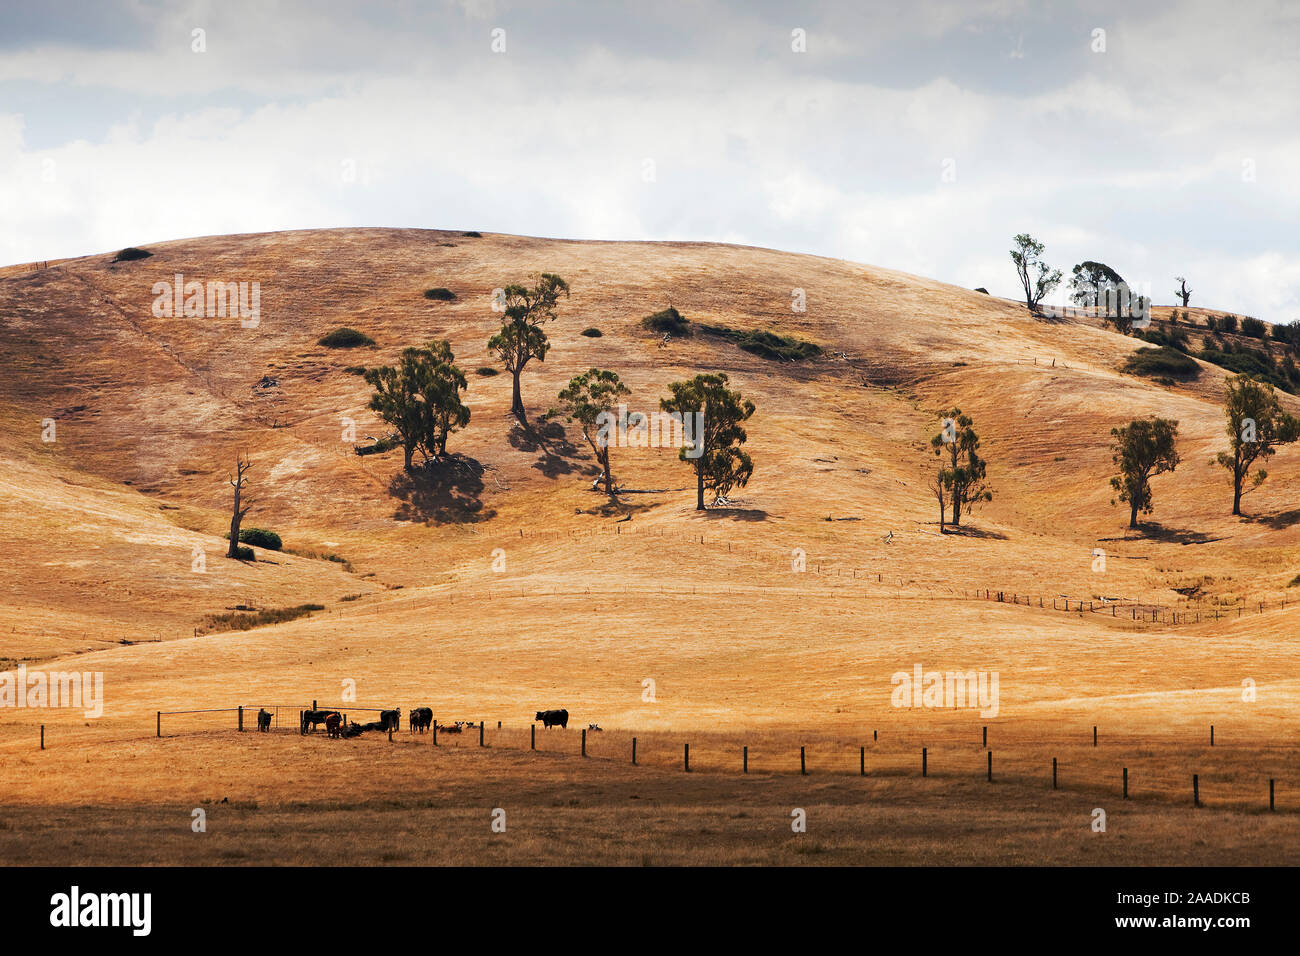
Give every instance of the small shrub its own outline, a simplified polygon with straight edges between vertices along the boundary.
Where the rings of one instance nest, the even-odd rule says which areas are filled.
[[[732,342],[743,350],[769,360],[788,361],[800,361],[815,357],[822,353],[822,349],[813,343],[767,331],[741,331],[719,326],[701,326],[701,331],[709,335],[720,337]]]
[[[974,291],[988,295],[990,294],[986,288],[982,287],[977,287]]]
[[[393,434],[377,440],[372,445],[358,445],[354,446],[355,453],[360,456],[378,454],[382,454],[394,448],[398,447],[401,443],[400,436]]]
[[[1206,316],[1206,326],[1209,331],[1217,333],[1219,330],[1219,324],[1217,319],[1213,316]]]
[[[1224,332],[1235,333],[1238,328],[1238,322],[1236,317],[1232,315],[1224,315],[1219,322],[1219,329]]]
[[[467,231],[462,233],[463,237],[477,238],[481,238],[482,236],[480,232],[476,231]]]
[[[440,287],[425,290],[423,294],[425,299],[443,301],[451,301],[456,299],[456,295],[448,289]]]
[[[351,348],[365,346],[374,346],[376,342],[367,335],[352,328],[342,327],[323,336],[318,340],[318,344],[330,348]]]
[[[581,331],[581,335],[586,337],[593,338],[602,337],[603,334],[599,328],[590,327]]]
[[[259,528],[240,529],[239,542],[268,550],[277,551],[282,550],[282,539],[276,532]]]
[[[1240,326],[1242,334],[1248,337],[1258,339],[1265,339],[1267,332],[1267,325],[1262,321],[1252,317],[1243,317]]]
[[[118,252],[112,261],[114,262],[143,260],[154,255],[149,251],[133,247],[127,247]]]
[[[206,616],[200,627],[201,632],[207,633],[236,630],[241,631],[267,625],[287,622],[317,611],[325,610],[324,606],[319,604],[305,604],[293,607],[280,609],[268,609],[250,612],[232,612]]]
[[[1298,574],[1286,585],[1289,587],[1293,587],[1300,586],[1300,574]]]
[[[1157,348],[1145,347],[1139,348],[1126,362],[1123,368],[1123,372],[1165,380],[1161,384],[1170,383],[1174,380],[1191,380],[1199,376],[1200,368],[1194,360],[1182,352],[1167,346],[1162,346]]]
[[[644,318],[641,322],[642,326],[648,330],[659,333],[668,333],[680,337],[688,337],[691,333],[689,323],[675,307],[670,306],[667,308]]]
[[[499,370],[493,367],[480,367],[475,370],[476,375],[487,377],[494,376],[499,374]]]
[[[242,561],[256,561],[255,553],[252,548],[239,545],[235,547],[235,559]]]
[[[344,368],[344,373],[360,376],[364,375],[366,371],[366,367],[362,366],[348,366]]]

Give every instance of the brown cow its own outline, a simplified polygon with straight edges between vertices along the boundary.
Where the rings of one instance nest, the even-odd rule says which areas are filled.
[[[340,737],[341,716],[337,713],[331,713],[326,718],[325,723],[328,737],[336,739]]]

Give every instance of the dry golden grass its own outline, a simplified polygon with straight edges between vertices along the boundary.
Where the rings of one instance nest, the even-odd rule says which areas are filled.
[[[1293,502],[1300,452],[1284,448],[1238,520],[1213,453],[1225,446],[1218,368],[1167,389],[1117,371],[1140,343],[1082,321],[1036,321],[1018,304],[887,270],[767,250],[706,244],[576,242],[410,230],[337,230],[151,243],[152,259],[112,265],[108,254],[0,277],[0,501],[0,659],[105,674],[105,717],[36,710],[0,711],[0,763],[9,796],[0,843],[29,863],[55,842],[111,861],[488,862],[1241,862],[1294,856],[1300,663],[1288,584],[1300,568],[1300,514]],[[344,368],[391,361],[403,346],[446,336],[466,369],[487,364],[491,289],[545,269],[571,281],[547,360],[526,369],[523,397],[536,421],[571,375],[594,365],[616,369],[632,388],[631,409],[652,410],[672,380],[719,368],[759,407],[749,427],[756,472],[734,509],[694,513],[690,476],[671,449],[614,449],[614,470],[630,491],[613,504],[588,489],[595,465],[577,432],[524,433],[508,416],[510,376],[470,377],[471,424],[449,446],[484,468],[442,485],[404,477],[399,452],[359,458],[340,437],[344,417],[379,435],[363,381]],[[336,702],[347,679],[365,705],[433,707],[440,720],[489,718],[510,727],[490,752],[363,739],[344,743],[233,734],[233,715],[165,719],[166,740],[152,738],[156,710]],[[996,496],[957,534],[939,536],[927,484],[937,412],[956,403],[975,418]],[[1178,417],[1183,464],[1155,481],[1156,514],[1140,534],[1110,502],[1108,430],[1146,413]],[[638,323],[669,298],[693,321],[772,330],[817,342],[829,355],[801,365],[771,363],[704,336],[658,344]],[[999,671],[999,716],[892,708],[890,676],[920,663],[927,668]],[[262,283],[262,321],[153,318],[151,284],[174,276]],[[240,449],[254,458],[252,525],[278,530],[290,550],[343,556],[351,565],[282,552],[250,565],[224,559],[228,469]],[[527,754],[522,729],[536,709],[555,706],[602,727],[589,760]],[[204,618],[243,605],[269,610],[314,602],[327,611],[254,631],[192,636]],[[485,814],[501,793],[519,800],[518,836],[492,844]],[[188,809],[226,795],[233,819],[190,841]],[[315,341],[342,324],[373,336],[377,349],[328,350]],[[1133,622],[1130,605],[1202,614],[1200,624]],[[791,844],[789,807],[806,806],[828,829]],[[1117,612],[1052,611],[1053,598],[1098,603],[1120,597]],[[986,784],[978,727],[990,724],[997,782]],[[615,757],[635,732],[646,748],[639,769]],[[1087,830],[1092,807],[1116,808],[1107,836]],[[1279,813],[1260,815],[1270,776],[1278,781]],[[872,745],[873,775],[856,777],[858,745]],[[1191,773],[1200,773],[1206,808],[1189,809]],[[1119,767],[1132,773],[1134,800],[1117,800]],[[739,748],[748,743],[758,772],[739,778]],[[1044,790],[1056,755],[1068,789]],[[931,740],[934,777],[912,779]],[[807,745],[815,774],[798,777],[798,745]],[[696,774],[673,769],[689,739]],[[793,287],[807,290],[808,312],[789,311]],[[986,589],[1018,596],[1016,605],[974,598]],[[431,286],[452,288],[454,303],[424,300]],[[57,419],[57,442],[40,441],[42,419]],[[412,821],[421,814],[446,824],[439,836]],[[792,550],[806,552],[807,573],[791,572]],[[1094,548],[1108,552],[1105,574],[1092,571]],[[192,571],[193,547],[206,551],[206,573]],[[51,749],[34,750],[44,722]]]

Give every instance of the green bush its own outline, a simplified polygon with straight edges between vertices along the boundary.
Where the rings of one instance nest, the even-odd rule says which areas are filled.
[[[1206,350],[1198,354],[1199,358],[1239,374],[1244,374],[1272,384],[1276,387],[1289,392],[1295,387],[1284,375],[1278,373],[1271,355],[1244,347],[1230,351],[1226,344],[1223,350]]]
[[[581,331],[581,335],[586,337],[595,338],[602,337],[603,333],[598,328],[590,327]]]
[[[699,327],[703,333],[731,341],[743,350],[769,360],[788,361],[799,361],[816,357],[822,353],[822,349],[816,344],[771,332],[757,330],[741,331],[719,326],[706,326]]]
[[[456,299],[456,295],[448,289],[441,287],[424,290],[423,294],[426,299],[442,301],[451,301]]]
[[[462,233],[463,237],[477,238],[481,238],[482,236],[480,232],[476,231],[467,231]]]
[[[399,436],[395,435],[389,435],[376,441],[370,445],[355,445],[354,450],[357,455],[362,456],[377,454],[382,454],[401,445],[401,440]]]
[[[351,348],[365,346],[374,346],[376,342],[367,335],[352,328],[342,327],[327,334],[318,340],[318,344],[330,348]]]
[[[691,332],[689,323],[675,307],[669,306],[668,308],[643,318],[641,323],[644,328],[657,333],[668,333],[680,337],[689,337]]]
[[[487,377],[494,376],[499,374],[499,370],[493,367],[480,367],[475,370],[476,375]]]
[[[1258,339],[1265,339],[1267,332],[1267,325],[1262,321],[1252,317],[1243,317],[1240,326],[1242,334],[1248,337]]]
[[[1235,333],[1238,328],[1238,323],[1236,317],[1232,315],[1224,315],[1219,321],[1219,329],[1224,332]]]
[[[133,247],[127,247],[118,252],[112,262],[129,261],[135,261],[147,258],[153,255],[151,252],[141,249]]]
[[[235,547],[235,559],[243,561],[256,561],[255,554],[252,548],[240,545]]]
[[[1122,371],[1132,374],[1167,380],[1191,380],[1199,376],[1200,368],[1194,360],[1179,350],[1166,346],[1156,348],[1142,347],[1127,359]]]
[[[274,531],[258,528],[241,529],[239,537],[240,542],[267,550],[280,551],[283,545],[281,537]]]

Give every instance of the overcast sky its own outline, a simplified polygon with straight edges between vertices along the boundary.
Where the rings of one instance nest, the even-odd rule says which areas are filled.
[[[0,263],[88,254],[196,235],[361,225],[469,229],[572,238],[718,240],[813,253],[884,266],[1012,296],[1018,290],[1008,251],[1013,234],[1027,231],[1046,244],[1046,259],[1065,272],[1084,258],[1105,261],[1161,305],[1173,302],[1174,275],[1187,275],[1197,304],[1285,322],[1300,314],[1300,2],[1018,2],[979,0],[783,4],[759,0],[683,3],[283,0],[0,2]]]

